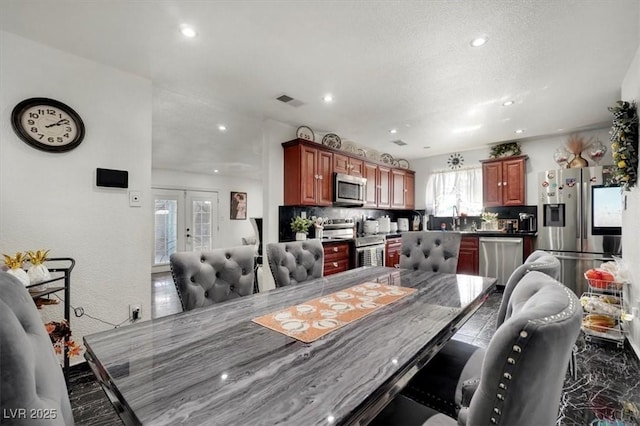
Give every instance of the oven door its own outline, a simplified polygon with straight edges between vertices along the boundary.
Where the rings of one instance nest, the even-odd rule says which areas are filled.
[[[385,266],[385,244],[379,245],[373,245],[361,247],[356,247],[356,267],[367,266]]]

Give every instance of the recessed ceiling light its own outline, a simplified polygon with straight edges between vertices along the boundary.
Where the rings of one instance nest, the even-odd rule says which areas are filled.
[[[470,43],[472,47],[478,47],[482,46],[487,43],[488,39],[488,37],[484,36],[480,36],[482,37],[478,37],[472,40]]]
[[[323,100],[328,103],[333,101],[334,100],[333,95],[329,94],[327,94],[323,96]]]
[[[218,173],[220,171],[218,169],[214,169],[213,171],[214,173]]]
[[[218,130],[221,131],[226,131],[227,129],[227,127],[225,125],[221,124],[219,125],[218,126]]]
[[[431,149],[431,146],[424,146],[423,149]]]
[[[519,134],[524,133],[525,130],[523,129],[518,129],[514,131],[516,132],[514,133]]]
[[[514,104],[515,102],[513,100],[509,100],[504,102],[503,101],[502,106],[510,106]]]
[[[185,37],[192,38],[196,37],[197,33],[193,27],[187,25],[183,25],[180,27],[180,31]]]
[[[390,129],[389,132],[391,134],[395,134],[397,133],[397,129]]]

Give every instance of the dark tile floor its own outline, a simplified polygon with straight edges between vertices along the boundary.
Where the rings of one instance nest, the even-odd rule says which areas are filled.
[[[640,363],[630,348],[618,349],[615,345],[608,342],[586,342],[581,335],[577,342],[577,377],[575,381],[568,372],[561,401],[557,425],[576,426],[590,425],[605,426],[623,426],[640,425]],[[81,425],[122,425],[121,421],[85,363],[72,368],[69,381],[70,398],[76,424]],[[502,294],[496,292],[459,331],[453,338],[480,346],[486,347],[495,329],[496,317]],[[181,306],[170,274],[154,274],[152,278],[152,317],[156,318],[182,311]]]

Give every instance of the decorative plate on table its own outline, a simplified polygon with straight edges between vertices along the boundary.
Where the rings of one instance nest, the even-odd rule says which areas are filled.
[[[386,153],[382,153],[384,154],[381,154],[380,159],[383,163],[391,165],[393,162],[393,158],[390,154]]]
[[[323,145],[326,145],[332,148],[339,149],[341,148],[341,141],[340,137],[336,134],[332,133],[328,133],[323,137],[322,142]]]
[[[409,162],[405,159],[399,159],[398,162],[399,167],[403,168],[404,169],[409,169],[410,167]]]
[[[315,141],[315,135],[313,131],[310,127],[306,126],[301,126],[297,129],[296,134],[297,138],[306,140],[311,141]]]

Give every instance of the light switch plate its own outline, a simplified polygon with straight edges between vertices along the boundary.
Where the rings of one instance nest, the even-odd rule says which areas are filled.
[[[129,191],[129,203],[130,207],[141,207],[142,203],[141,196],[141,192],[139,191]]]

